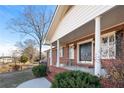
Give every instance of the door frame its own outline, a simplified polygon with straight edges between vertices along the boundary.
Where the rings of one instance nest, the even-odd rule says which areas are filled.
[[[77,63],[79,64],[83,64],[81,63],[86,64],[93,64],[93,58],[94,50],[93,52],[94,46],[93,47],[94,42],[93,39],[94,38],[83,41],[77,43]],[[91,57],[91,61],[80,61],[79,58],[80,60],[79,56],[80,58],[79,53],[79,46],[82,44],[88,43],[91,42],[92,43],[91,48],[92,48],[91,51],[92,52]]]

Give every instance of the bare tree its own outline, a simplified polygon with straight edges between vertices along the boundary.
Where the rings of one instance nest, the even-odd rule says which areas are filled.
[[[15,18],[11,19],[11,20],[9,24],[9,28],[17,32],[22,33],[25,35],[28,35],[35,39],[37,43],[39,48],[39,60],[41,60],[42,50],[43,41],[47,31],[48,26],[50,22],[52,13],[51,13],[50,9],[49,11],[46,6],[41,6],[43,7],[37,6],[38,7],[34,6],[29,6],[25,7],[25,8],[23,12],[20,16],[19,18]]]
[[[19,48],[18,49],[21,51],[21,55],[25,55],[28,56],[29,62],[34,62],[36,58],[38,60],[39,59],[38,50],[37,49],[35,40],[29,39],[24,40],[26,41],[20,42],[16,42],[15,46]]]
[[[12,53],[13,61],[15,64],[15,66],[18,60],[19,55],[20,57],[20,51],[18,50],[13,50]]]
[[[37,50],[35,46],[36,43],[34,43],[36,42],[30,39],[28,39],[24,41],[25,47],[23,51],[23,55],[27,55],[30,62],[33,62],[36,56]]]

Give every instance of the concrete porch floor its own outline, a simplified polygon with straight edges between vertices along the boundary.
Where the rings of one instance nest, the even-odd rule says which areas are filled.
[[[16,87],[19,88],[50,88],[51,86],[51,82],[50,82],[45,78],[38,78],[34,79],[27,81],[23,83]]]
[[[63,66],[65,67],[61,67],[68,70],[78,70],[89,73],[93,75],[94,75],[94,68],[83,67],[77,66]],[[101,75],[104,76],[107,74],[106,70],[105,69],[101,69]]]

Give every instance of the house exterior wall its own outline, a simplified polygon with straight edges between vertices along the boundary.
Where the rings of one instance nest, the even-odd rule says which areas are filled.
[[[123,62],[124,60],[124,27],[120,27],[121,30],[117,30],[119,31],[115,33],[117,34],[117,33],[121,35],[122,36],[118,36],[121,37],[121,41],[119,41],[119,45],[117,42],[116,47],[116,58],[114,59],[106,59],[102,60],[102,65],[107,68],[110,69],[108,68],[113,66],[113,62],[115,66],[116,65],[117,66],[118,65],[119,67],[120,64],[124,64]],[[118,53],[117,54],[117,52],[118,52]]]
[[[77,55],[77,43],[80,42],[93,38],[94,38],[94,35],[92,35],[87,37],[86,37],[73,42],[72,40],[72,42],[65,45],[64,48],[64,56],[62,57],[60,57],[60,64],[67,64],[69,57],[69,44],[74,44],[74,63],[73,63],[76,67],[76,65],[81,66],[90,67],[88,68],[94,67],[94,62],[95,64],[94,60],[95,60],[94,56],[95,50],[95,43],[93,43],[93,64],[82,64],[84,63],[79,64],[77,61],[78,56]],[[122,52],[120,56],[115,58],[116,59],[101,59],[102,65],[102,67],[107,67],[107,68],[112,65],[113,62],[119,63],[117,62],[123,62],[124,59],[123,55],[124,57],[124,25],[121,25],[110,29],[103,32],[102,31],[102,35],[105,34],[110,33],[108,32],[116,31],[117,34],[118,32],[122,34],[123,38],[122,36],[121,43],[121,48],[120,52]],[[53,49],[53,64],[56,64],[56,49]]]
[[[13,58],[9,57],[4,57],[2,58],[1,56],[0,61],[0,63],[8,63],[13,62]]]
[[[83,25],[88,22],[95,18],[97,16],[98,16],[103,13],[107,11],[108,10],[109,10],[115,6],[100,6],[102,5],[98,6],[90,6],[86,5],[80,6],[81,5],[77,6],[72,7],[72,8],[67,14],[61,21],[57,27],[55,32],[54,30],[54,33],[50,40],[51,43],[66,35],[71,32],[74,31],[74,30],[82,25]]]
[[[67,63],[69,56],[69,50],[68,52],[69,47],[67,46],[62,47],[64,48],[64,53],[63,57],[60,57],[60,64]]]
[[[57,59],[57,49],[55,48],[53,49],[52,50],[52,65],[56,65]]]

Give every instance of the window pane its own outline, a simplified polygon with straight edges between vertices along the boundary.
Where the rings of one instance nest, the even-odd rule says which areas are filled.
[[[102,58],[107,58],[108,56],[108,37],[104,37],[106,38],[102,38],[101,50],[101,54]]]
[[[79,60],[82,61],[91,61],[92,59],[91,55],[92,57],[92,43],[90,42],[91,43],[81,44],[79,47]]]
[[[111,35],[109,38],[109,42],[112,43],[114,43],[114,35]]]
[[[102,45],[101,54],[102,58],[107,58],[108,56],[108,47],[106,45]]]
[[[60,57],[63,57],[64,55],[64,48],[60,48]]]
[[[109,37],[109,56],[110,58],[114,58],[115,56],[115,41],[114,37],[115,39],[114,35],[113,35]]]
[[[75,48],[71,47],[69,49],[69,59],[74,59],[74,49]]]
[[[101,54],[102,58],[114,58],[115,56],[115,35],[113,34],[114,35],[110,35],[101,39],[103,40],[100,42],[102,42],[101,45]]]
[[[115,51],[114,47],[110,48],[109,49],[109,56],[110,58],[114,58],[115,57],[115,53],[114,49]]]
[[[64,58],[64,46],[62,49],[62,55]]]
[[[102,42],[103,44],[107,44],[108,42],[108,38],[106,37],[104,38],[102,38]]]

